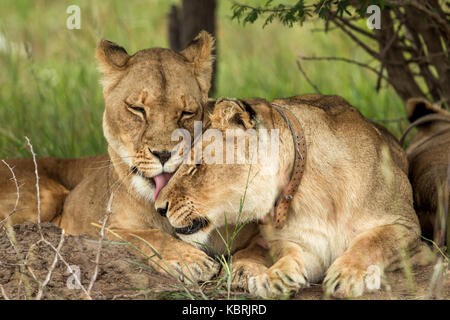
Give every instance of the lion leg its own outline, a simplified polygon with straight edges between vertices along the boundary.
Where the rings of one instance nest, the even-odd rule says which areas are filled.
[[[247,247],[238,251],[232,255],[231,273],[232,281],[232,287],[235,288],[248,289],[248,279],[254,275],[264,273],[270,265],[268,261],[269,252],[266,245],[261,237],[257,234],[251,241]]]
[[[360,296],[366,291],[376,290],[380,288],[381,278],[385,269],[399,262],[413,252],[422,250],[424,248],[417,233],[403,225],[388,225],[373,228],[359,235],[350,245],[346,252],[335,260],[328,270],[325,278],[323,284],[326,296],[331,296],[339,298],[356,297]]]
[[[14,167],[17,173],[16,180],[12,179],[11,174],[4,165],[0,162],[0,226],[6,224],[14,225],[29,222],[38,222],[38,202],[34,171],[24,169],[20,166]],[[62,211],[64,202],[69,192],[65,187],[54,180],[42,174],[39,181],[40,200],[39,204],[40,222],[50,222],[60,215]],[[16,181],[19,187],[19,190],[17,195]],[[15,164],[12,160],[10,166]]]
[[[293,242],[282,240],[270,241],[270,253],[273,260],[275,261],[273,265],[268,268],[259,270],[258,273],[248,277],[248,290],[255,295],[264,298],[270,298],[287,297],[291,294],[296,292],[301,288],[309,286],[309,281],[310,272],[314,279],[315,275],[312,274],[314,270],[321,269],[319,260],[314,254],[310,253],[298,244]]]
[[[170,274],[187,283],[209,280],[218,273],[219,267],[218,263],[202,251],[191,245],[185,242],[178,240],[162,230],[157,229],[145,230],[112,229],[109,238],[124,240],[146,257],[150,266],[160,273]]]

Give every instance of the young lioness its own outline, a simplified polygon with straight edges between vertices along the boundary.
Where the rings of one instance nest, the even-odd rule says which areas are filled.
[[[193,280],[208,280],[218,271],[218,264],[200,250],[173,237],[173,230],[167,221],[154,211],[154,200],[180,162],[171,157],[170,151],[179,142],[171,140],[173,131],[181,127],[192,133],[194,120],[202,120],[208,109],[208,97],[212,68],[214,39],[207,32],[201,32],[188,47],[179,52],[161,48],[144,49],[130,56],[122,47],[107,40],[100,41],[96,54],[102,76],[105,109],[103,120],[103,131],[108,144],[108,155],[89,158],[68,160],[52,158],[37,159],[39,176],[41,221],[51,221],[59,225],[69,234],[86,234],[98,235],[99,230],[91,224],[100,222],[105,215],[108,202],[112,197],[111,215],[108,221],[108,227],[152,256],[153,252],[145,242],[149,243],[165,261],[159,261],[159,266],[171,267],[177,276],[179,271]],[[15,212],[16,188],[8,167],[0,162],[0,229],[6,222],[14,224],[37,220],[37,198],[34,165],[32,159],[6,159],[6,163],[13,168],[20,186],[20,199]],[[145,241],[138,240],[137,235]]]
[[[385,269],[397,267],[403,258],[427,250],[420,240],[420,228],[413,207],[411,187],[406,174],[405,155],[398,143],[385,131],[373,125],[343,99],[337,96],[305,95],[276,100],[271,104],[262,99],[218,100],[210,119],[212,127],[223,134],[202,142],[203,157],[211,155],[211,149],[227,158],[228,152],[237,151],[238,144],[233,148],[225,147],[228,140],[226,130],[233,129],[236,136],[250,146],[248,129],[278,129],[279,157],[268,151],[269,161],[255,161],[246,156],[244,164],[212,163],[182,164],[161,193],[155,203],[158,212],[164,214],[184,242],[203,243],[226,223],[237,223],[244,221],[265,221],[260,226],[260,232],[270,252],[271,262],[264,259],[260,239],[256,238],[249,247],[236,253],[232,261],[234,285],[244,288],[261,297],[278,297],[323,279],[326,292],[337,297],[360,296],[366,289],[377,288],[371,281],[380,276]],[[289,201],[292,196],[285,226],[277,220],[281,216],[269,217],[274,212],[282,212],[280,193]],[[270,141],[270,147],[276,145],[269,132],[262,133],[257,141]],[[217,149],[212,148],[213,142],[223,138]],[[191,159],[198,150],[194,148],[191,152]]]

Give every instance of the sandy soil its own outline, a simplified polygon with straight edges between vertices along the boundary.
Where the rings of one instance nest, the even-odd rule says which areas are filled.
[[[171,277],[153,272],[141,257],[133,252],[126,244],[115,242],[104,242],[100,255],[97,278],[89,294],[94,299],[179,299],[188,298],[186,291],[181,284]],[[55,257],[55,251],[47,244],[41,241],[37,224],[28,223],[14,227],[14,238],[11,232],[8,238],[4,231],[0,235],[0,299],[34,299],[39,290],[39,283],[43,283],[48,275]],[[98,247],[98,240],[85,236],[66,236],[60,251],[63,261],[59,259],[54,268],[48,283],[42,291],[42,299],[86,299],[86,294],[95,270]],[[434,266],[415,268],[409,280],[403,271],[388,273],[380,291],[364,295],[361,299],[429,299],[429,288]],[[61,230],[52,224],[44,223],[42,229],[44,237],[56,248],[61,240]],[[293,299],[323,299],[321,285],[314,285],[299,292]],[[215,284],[204,285],[204,293],[211,298],[223,299],[227,297],[225,290],[214,290]],[[450,276],[448,271],[442,282],[439,298],[450,299]],[[76,283],[75,277],[69,273],[67,265],[79,271],[80,278],[83,289]],[[246,294],[241,292],[233,292],[230,298],[237,297],[242,298]],[[194,296],[198,296],[198,289],[188,289]]]

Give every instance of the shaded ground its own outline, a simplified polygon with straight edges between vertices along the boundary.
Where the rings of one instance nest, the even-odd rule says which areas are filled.
[[[98,275],[90,294],[93,299],[102,299],[125,298],[130,294],[132,299],[153,298],[158,298],[160,291],[170,290],[172,285],[177,285],[177,282],[166,276],[154,273],[146,265],[142,264],[142,259],[131,251],[125,244],[109,242],[104,242],[100,255]],[[48,245],[42,242],[35,245],[40,239],[37,224],[28,223],[14,227],[16,251],[4,231],[0,237],[0,283],[3,287],[6,294],[10,299],[22,299],[34,297],[37,292],[38,285],[34,278],[42,283],[46,278],[55,256],[55,251]],[[98,240],[93,239],[86,236],[66,236],[60,251],[61,255],[68,265],[78,267],[81,283],[87,291],[94,272],[96,257],[98,250]],[[81,288],[77,288],[76,280],[68,271],[67,265],[59,259],[44,292],[43,299],[85,299],[85,293]],[[42,228],[44,236],[56,248],[60,240],[61,229],[51,224],[43,223]],[[27,261],[27,268],[21,268],[20,261]]]
[[[194,288],[186,290],[181,283],[170,277],[153,272],[138,255],[134,254],[125,243],[111,242],[104,242],[100,255],[97,277],[89,294],[94,299],[184,299],[192,297],[200,297],[199,290]],[[41,240],[37,224],[28,223],[13,227],[14,232],[7,235],[3,231],[0,236],[0,299],[27,299],[34,298],[39,291],[39,287],[49,275],[55,256],[55,250]],[[42,291],[42,299],[84,299],[94,274],[96,257],[98,252],[98,240],[83,236],[66,236],[59,252],[64,260],[59,259],[50,275],[49,281]],[[433,265],[414,269],[410,278],[406,277],[403,271],[388,273],[382,290],[364,295],[361,299],[421,299],[428,298],[430,282],[433,272]],[[61,229],[45,222],[42,226],[44,238],[50,242],[57,248],[61,238]],[[314,285],[298,293],[295,299],[320,299],[324,296],[320,285]],[[227,298],[226,289],[215,289],[217,282],[204,285],[204,291],[208,298]],[[441,298],[450,299],[450,281],[448,271],[442,282]],[[77,286],[74,276],[69,273],[67,265],[79,270],[80,279],[84,290]],[[232,292],[230,298],[245,298],[245,294],[241,292]]]
[[[405,272],[402,270],[387,273],[381,290],[366,294],[358,298],[361,300],[410,300],[431,299],[430,292],[430,282],[433,272],[433,266],[426,266],[424,267],[417,267],[412,270],[412,277],[410,280],[405,276]],[[303,299],[307,300],[314,299],[323,299],[323,293],[320,285],[315,285],[297,294],[296,299]],[[449,273],[447,269],[447,275],[443,282],[442,288],[440,292],[439,299],[450,300],[450,284]]]

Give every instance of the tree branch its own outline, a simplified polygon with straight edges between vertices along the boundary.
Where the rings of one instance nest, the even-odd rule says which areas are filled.
[[[299,58],[303,60],[318,60],[318,61],[322,60],[335,61],[339,61],[348,63],[360,66],[361,67],[365,68],[377,74],[378,75],[379,74],[379,70],[367,64],[354,60],[346,58],[340,57],[310,57],[300,56]],[[381,75],[382,79],[387,80],[385,81],[390,82],[389,78],[383,75]]]
[[[372,40],[376,40],[376,37],[371,33],[361,28],[360,28],[349,22],[349,19],[343,18],[344,17],[335,16],[332,20],[336,19],[343,23],[344,25],[357,32],[363,35],[372,39]]]
[[[313,88],[318,94],[322,94],[318,87],[312,82],[302,67],[302,66],[299,60],[296,61],[296,62],[299,69],[301,73],[302,73],[306,80]],[[299,58],[302,59],[302,57]]]
[[[380,58],[378,53],[371,49],[364,43],[359,39],[341,23],[336,21],[337,20],[333,20],[333,23],[337,26],[344,32],[357,44],[362,48],[369,54],[375,58],[378,59]]]

